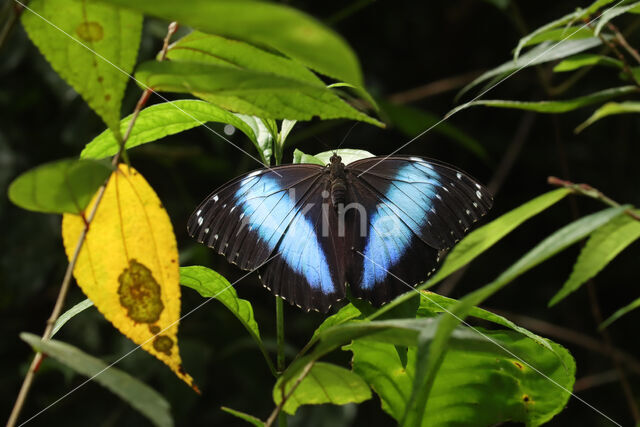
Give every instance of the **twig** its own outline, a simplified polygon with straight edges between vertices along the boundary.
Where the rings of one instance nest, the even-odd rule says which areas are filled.
[[[278,416],[284,405],[289,398],[290,398],[304,378],[308,375],[311,369],[315,363],[315,361],[312,361],[307,364],[294,384],[291,389],[287,394],[283,396],[282,400],[276,407],[272,412],[269,417],[265,423],[265,427],[271,427]],[[283,390],[286,384],[283,384]]]
[[[460,75],[446,78],[404,91],[393,94],[388,97],[388,99],[391,103],[400,104],[404,104],[416,101],[462,87],[475,79],[481,72],[475,71]]]
[[[612,23],[608,23],[608,27],[614,34],[618,43],[637,61],[640,65],[640,55],[636,49],[629,45],[626,39],[616,26]]]
[[[94,218],[105,192],[108,180],[97,190],[96,200],[91,210],[90,214],[86,217],[83,215],[85,225],[79,237],[64,276],[57,299],[51,314],[47,321],[45,329],[41,339],[45,341],[50,339],[54,325],[62,310],[70,286],[72,274],[78,259],[81,250],[86,238],[90,225]],[[7,427],[13,427],[16,423],[27,397],[35,375],[44,357],[43,353],[37,352],[33,359],[19,392],[15,403],[7,423]],[[122,139],[118,153],[112,159],[112,165],[117,166],[122,155],[125,149],[125,144],[130,135],[134,124],[140,112],[148,100],[151,93],[151,89],[146,89],[141,96],[136,106],[131,120],[125,134]],[[167,40],[174,34],[177,29],[177,23],[173,22],[169,26],[167,37],[161,53],[161,61],[166,57],[166,51],[168,44]]]
[[[619,378],[617,370],[609,370],[600,373],[587,376],[577,379],[574,384],[573,392],[576,393],[587,390],[591,388],[599,386],[618,381]]]
[[[627,61],[627,59],[617,47],[615,43],[603,36],[601,32],[596,36],[602,41],[603,45],[608,46],[615,54],[622,63],[624,72],[635,85],[640,85],[636,79]],[[587,25],[591,28],[590,21],[585,21]]]
[[[575,193],[593,198],[613,207],[620,207],[621,205],[598,190],[587,184],[578,184],[552,176],[549,176],[547,180],[549,184],[569,189]],[[631,209],[627,209],[623,212],[635,220],[640,221],[640,215]]]

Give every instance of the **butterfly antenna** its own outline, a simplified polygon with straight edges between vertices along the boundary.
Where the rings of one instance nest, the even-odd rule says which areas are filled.
[[[339,145],[334,151],[337,151],[341,147],[348,137],[353,130],[359,123],[360,122],[355,122],[346,133]]]
[[[331,149],[328,144],[319,137],[316,135],[314,135],[314,139],[315,139],[323,145],[327,150],[328,151],[332,150]]]

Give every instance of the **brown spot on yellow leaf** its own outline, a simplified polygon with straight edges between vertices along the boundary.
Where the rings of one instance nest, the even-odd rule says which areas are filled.
[[[129,265],[120,275],[118,279],[120,285],[117,291],[120,297],[120,304],[127,309],[129,317],[136,322],[141,323],[154,323],[159,319],[164,306],[162,302],[160,291],[160,286],[154,278],[152,273],[147,267],[131,258]]]
[[[153,343],[153,347],[158,351],[166,354],[171,356],[171,350],[174,344],[172,339],[165,335],[159,335],[154,339]]]
[[[92,21],[85,22],[81,22],[76,29],[76,33],[79,37],[85,41],[89,42],[93,42],[102,40],[104,36],[104,31],[102,26],[98,22]]]
[[[110,101],[111,97],[109,94],[105,94],[104,98],[106,102]]]
[[[149,327],[149,331],[153,334],[155,335],[159,333],[160,333],[161,329],[156,325],[150,325]]]

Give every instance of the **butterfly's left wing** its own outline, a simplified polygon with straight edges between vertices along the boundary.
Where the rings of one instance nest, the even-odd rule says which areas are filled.
[[[359,160],[346,166],[350,200],[363,204],[367,219],[358,214],[352,223],[351,232],[346,244],[350,251],[347,272],[347,278],[354,296],[366,299],[378,305],[388,301],[424,280],[436,267],[439,260],[438,252],[451,247],[461,238],[469,227],[490,209],[492,202],[491,196],[487,189],[467,174],[438,161],[417,157],[394,156],[388,158],[376,157]],[[366,226],[362,226],[362,221],[366,221]]]

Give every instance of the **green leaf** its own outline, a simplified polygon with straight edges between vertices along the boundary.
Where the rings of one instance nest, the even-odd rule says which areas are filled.
[[[330,363],[316,362],[305,378],[301,381],[292,394],[284,403],[283,410],[288,413],[294,415],[299,406],[313,404],[326,404],[343,405],[349,403],[359,403],[371,398],[371,392],[367,383],[355,373],[342,367]],[[296,381],[289,381],[285,383],[281,377],[273,388],[273,398],[276,405],[280,404],[285,396],[289,394]]]
[[[575,133],[580,133],[587,127],[593,124],[603,118],[613,115],[634,113],[635,114],[640,113],[640,102],[629,101],[620,103],[612,102],[606,103],[593,113],[591,117],[581,124],[575,129]]]
[[[75,305],[71,308],[63,313],[56,321],[52,330],[51,337],[53,337],[59,330],[65,324],[72,318],[86,309],[91,307],[95,304],[88,298],[83,301]]]
[[[371,157],[374,157],[374,155],[366,150],[350,149],[346,148],[347,149],[340,149],[327,151],[319,153],[313,156],[322,161],[324,165],[330,164],[330,157],[334,154],[338,154],[342,158],[342,162],[346,165],[355,161],[358,160]]]
[[[448,138],[474,154],[481,159],[487,161],[489,157],[483,145],[477,140],[449,122],[447,121],[442,122],[440,117],[419,109],[403,105],[391,104],[393,103],[380,102],[384,114],[388,117],[389,121],[408,137],[413,138],[429,128],[433,127],[432,131],[440,134]],[[434,127],[439,121],[441,123]]]
[[[635,2],[628,5],[613,7],[606,10],[602,13],[598,20],[595,30],[596,35],[600,34],[605,25],[609,23],[613,19],[628,12],[636,13],[640,13],[640,2]]]
[[[592,93],[588,95],[572,99],[559,101],[551,101],[529,102],[502,100],[481,100],[469,102],[456,107],[450,114],[456,113],[464,109],[474,106],[483,106],[516,109],[533,111],[541,113],[550,113],[554,114],[567,112],[621,96],[638,92],[638,86],[621,86],[623,87],[612,88]]]
[[[437,372],[443,361],[449,346],[449,338],[451,334],[468,314],[472,307],[476,306],[512,281],[516,278],[537,265],[585,237],[601,226],[607,223],[622,213],[628,207],[609,208],[584,217],[562,228],[545,239],[516,262],[492,282],[469,294],[451,309],[451,315],[443,316],[439,325],[438,330],[424,358],[427,361],[421,369],[420,375],[416,377],[411,401],[413,405],[408,414],[414,417],[418,414],[422,414],[427,403]],[[415,424],[415,418],[411,424]]]
[[[517,325],[504,317],[478,307],[472,307],[468,314],[469,316],[484,320],[506,327],[527,337],[544,347],[553,352],[555,351],[547,339],[541,337],[533,333],[528,330]],[[431,317],[441,313],[448,313],[452,307],[456,305],[459,301],[428,291],[421,291],[420,303],[416,317]]]
[[[231,124],[250,138],[258,148],[258,139],[252,127],[236,115],[210,103],[198,100],[177,100],[153,105],[141,110],[125,146],[127,149],[158,140],[168,135],[172,135],[204,124],[208,122],[217,122]],[[110,131],[104,131],[85,146],[81,154],[81,158],[102,158],[116,154],[119,148],[118,142]],[[132,114],[120,121],[120,129],[123,134],[131,121]]]
[[[247,125],[255,136],[252,141],[260,154],[262,160],[265,165],[269,165],[270,163],[273,152],[273,134],[267,126],[269,120],[260,118],[258,117],[235,113],[234,115]]]
[[[27,9],[22,15],[22,23],[29,36],[57,73],[78,92],[94,111],[99,114],[112,131],[118,133],[119,127],[121,103],[128,79],[136,60],[142,27],[142,14],[113,7],[108,5],[70,0],[34,0],[29,3],[29,7],[39,16]],[[46,22],[42,18],[48,20],[57,28]],[[70,34],[74,41],[69,41]]]
[[[615,218],[595,231],[582,249],[572,271],[571,275],[549,303],[549,307],[555,305],[601,271],[606,266],[624,249],[640,237],[640,222],[625,214]]]
[[[575,70],[586,66],[601,65],[623,69],[623,63],[619,60],[606,56],[595,54],[577,54],[566,59],[557,64],[553,69],[554,72],[566,72]]]
[[[640,307],[640,297],[628,305],[618,310],[611,316],[606,320],[599,326],[599,330],[602,330],[606,328],[621,317],[633,310]]]
[[[65,159],[41,165],[24,173],[16,178],[10,185],[8,191],[9,199],[15,204],[25,209],[45,213],[71,213],[78,214],[82,213],[99,187],[103,184],[112,171],[110,163],[92,160]]]
[[[433,286],[448,276],[473,260],[527,220],[553,205],[568,195],[570,191],[562,188],[544,194],[524,204],[489,223],[471,232],[456,245],[447,256],[443,265],[434,276],[418,288],[425,289]],[[391,308],[407,299],[416,296],[412,291],[400,296],[377,311],[371,318],[376,318]]]
[[[555,41],[553,42],[568,40],[575,40],[589,38],[594,36],[594,31],[588,27],[580,26],[571,26],[567,27],[550,29],[537,34],[526,41],[524,45],[525,46],[535,45],[547,41]]]
[[[227,407],[222,406],[221,409],[222,410],[257,427],[262,427],[265,423],[256,417]]]
[[[463,88],[457,96],[458,99],[472,88],[492,78],[496,82],[502,78],[529,67],[548,62],[568,57],[575,54],[585,51],[602,44],[602,41],[596,37],[578,40],[570,40],[560,43],[545,42],[538,45],[520,56],[515,55],[517,59],[509,61],[491,70],[487,71]]]
[[[258,325],[255,319],[252,307],[249,301],[239,298],[234,287],[230,285],[229,281],[216,272],[208,268],[201,266],[188,266],[186,267],[180,267],[180,283],[197,291],[202,297],[209,298],[214,298],[221,302],[242,324],[256,341],[260,343],[261,341]]]
[[[20,337],[35,350],[46,354],[62,364],[87,377],[108,389],[130,405],[157,426],[173,426],[169,403],[156,391],[120,369],[109,366],[102,361],[85,353],[79,349],[66,343],[54,340],[42,341],[40,337],[29,333],[21,333]]]
[[[349,303],[343,307],[335,314],[326,318],[316,329],[314,333],[310,342],[315,342],[321,333],[328,328],[352,321],[359,318],[362,318],[362,314],[353,304]]]
[[[178,2],[167,0],[138,0],[134,2],[126,0],[105,0],[112,4],[132,8],[150,15],[174,21],[207,33],[216,34],[246,41],[253,44],[272,48],[316,71],[326,75],[358,86],[362,86],[362,75],[356,55],[342,38],[327,27],[305,13],[284,5],[267,2],[242,0],[193,0]]]
[[[142,64],[137,68],[136,78],[139,82],[156,90],[175,92],[190,93],[229,110],[245,114],[274,119],[310,120],[315,116],[325,119],[344,118],[358,120],[381,126],[380,122],[356,110],[324,86],[292,79],[268,73],[209,64],[172,62],[158,62],[150,61]]]
[[[224,66],[269,73],[313,84],[325,86],[322,80],[309,70],[298,62],[266,51],[246,43],[236,40],[231,40],[220,36],[202,33],[197,30],[171,44],[167,53],[167,58],[172,61],[191,62]]]
[[[492,343],[470,339],[458,343],[455,349],[450,350],[435,380],[431,399],[423,412],[417,415],[418,421],[414,425],[427,426],[474,425],[498,425],[504,422],[520,422],[530,425],[538,425],[550,419],[563,409],[570,395]],[[353,369],[367,381],[380,397],[383,410],[400,422],[405,411],[415,378],[417,352],[415,347],[408,350],[408,367],[404,368],[393,346],[385,343],[362,340],[356,340],[347,348],[353,352]],[[510,351],[547,375],[567,390],[571,390],[574,382],[575,362],[567,350],[555,343],[551,343],[556,354],[560,355],[560,359],[550,351],[544,351],[533,341],[519,334],[508,331],[491,331],[478,329],[497,344]]]
[[[307,163],[316,164],[323,166],[327,165],[326,163],[312,155],[306,154],[298,149],[295,149],[293,155],[293,164],[303,163]]]

